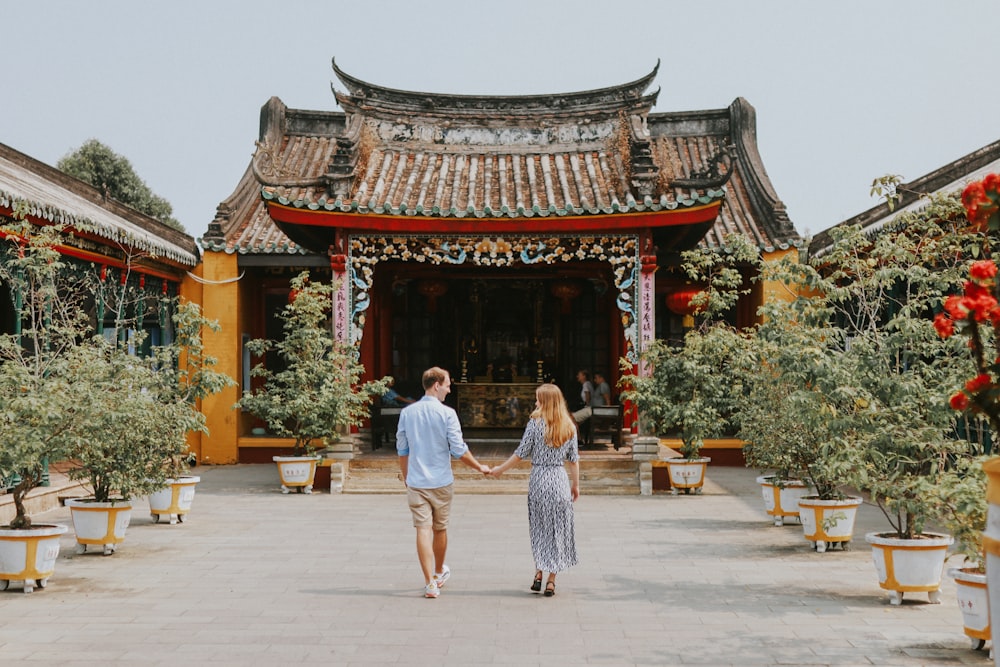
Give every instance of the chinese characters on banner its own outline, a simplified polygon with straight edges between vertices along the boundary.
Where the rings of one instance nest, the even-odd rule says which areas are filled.
[[[333,276],[338,286],[333,296],[334,302],[334,333],[335,339],[341,343],[345,344],[349,343],[350,310],[349,305],[350,301],[349,286],[346,277],[346,272],[338,272]]]
[[[639,376],[648,376],[648,370],[646,362],[642,360],[642,355],[646,350],[649,343],[653,340],[655,333],[655,280],[653,271],[641,272],[640,293],[640,332],[639,349],[640,357]]]

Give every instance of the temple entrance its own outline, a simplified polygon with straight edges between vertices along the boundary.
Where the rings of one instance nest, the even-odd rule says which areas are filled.
[[[575,376],[578,369],[600,370],[611,379],[617,379],[617,361],[622,352],[622,331],[607,263],[581,261],[568,272],[564,266],[555,272],[551,267],[508,269],[473,269],[465,267],[421,267],[410,264],[383,264],[374,285],[379,285],[371,311],[379,314],[366,327],[369,336],[377,327],[382,341],[375,376],[393,375],[398,391],[415,397],[421,395],[420,376],[426,368],[437,365],[451,370],[456,387],[449,401],[455,404],[465,423],[475,427],[522,428],[534,403],[534,387],[542,381],[554,381],[572,401],[578,389]],[[475,410],[471,407],[471,398],[477,397]]]

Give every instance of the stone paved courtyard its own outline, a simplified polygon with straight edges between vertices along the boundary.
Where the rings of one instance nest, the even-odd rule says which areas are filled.
[[[990,665],[987,652],[970,650],[950,577],[944,577],[942,604],[930,605],[922,593],[896,608],[878,586],[863,532],[886,527],[876,507],[861,508],[852,550],[817,554],[810,549],[798,525],[774,527],[763,509],[753,470],[712,467],[702,496],[583,496],[577,504],[577,535],[582,564],[559,576],[557,596],[548,599],[527,591],[533,571],[528,542],[525,500],[520,496],[459,495],[455,502],[448,560],[454,575],[438,600],[424,600],[405,495],[281,495],[272,465],[196,468],[202,478],[189,519],[180,525],[153,524],[140,500],[125,541],[114,556],[75,555],[72,529],[64,536],[57,568],[46,589],[23,595],[18,582],[0,596],[0,654],[3,664],[120,665],[461,665],[484,664],[541,665]],[[37,522],[70,523],[67,509],[61,508],[37,516]]]

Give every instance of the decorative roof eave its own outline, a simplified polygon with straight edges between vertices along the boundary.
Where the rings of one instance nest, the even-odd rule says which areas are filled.
[[[521,217],[457,217],[444,219],[418,215],[381,215],[297,206],[272,199],[266,201],[269,216],[279,225],[337,228],[382,233],[410,234],[415,233],[459,233],[466,234],[533,233],[571,230],[575,233],[590,233],[688,225],[714,221],[718,217],[722,198],[702,202],[693,202],[688,206],[659,207],[655,209],[651,206],[642,211],[626,212],[602,215],[567,215],[531,218]]]
[[[213,252],[223,252],[227,254],[252,255],[295,256],[302,256],[312,254],[306,249],[292,242],[277,243],[273,242],[242,245],[216,238],[202,237],[197,240],[199,245],[204,251]]]
[[[312,201],[300,199],[292,200],[265,185],[261,190],[261,196],[270,208],[274,205],[313,212],[319,215],[328,214],[353,214],[361,217],[370,216],[402,216],[419,219],[424,218],[438,219],[442,218],[491,220],[506,218],[560,217],[575,216],[613,216],[621,214],[682,210],[719,203],[726,197],[725,189],[708,190],[702,195],[685,198],[681,197],[671,198],[664,194],[655,200],[647,196],[640,202],[629,196],[623,204],[616,201],[612,205],[604,207],[589,207],[559,208],[550,205],[547,209],[536,206],[530,208],[502,206],[495,209],[491,208],[443,209],[436,206],[431,209],[426,209],[420,206],[410,209],[380,205],[372,207],[360,204],[356,201],[345,201],[341,199]]]
[[[381,111],[387,113],[414,113],[445,116],[493,114],[501,112],[512,117],[542,115],[548,116],[577,115],[588,112],[615,113],[621,110],[642,107],[652,108],[660,91],[647,95],[642,95],[658,73],[659,59],[651,72],[629,83],[599,89],[557,94],[501,96],[456,95],[399,90],[368,83],[346,73],[337,66],[334,58],[331,63],[335,74],[348,89],[349,95],[341,95],[331,86],[336,99],[344,110],[361,105],[368,111]]]
[[[190,236],[108,197],[96,188],[0,142],[0,214],[8,216],[19,206],[25,208],[29,219],[36,224],[53,224],[71,227],[94,242],[121,250],[133,249],[155,260],[187,267],[195,266],[199,260],[197,245]]]
[[[197,255],[142,231],[126,229],[69,212],[60,208],[25,199],[0,188],[0,215],[10,217],[19,204],[25,204],[27,208],[27,217],[36,224],[48,224],[65,225],[76,230],[86,230],[86,235],[104,239],[117,246],[133,248],[139,252],[146,253],[155,259],[165,260],[183,267],[193,267],[200,261]]]
[[[808,245],[806,240],[802,238],[795,238],[782,241],[775,244],[768,243],[763,241],[756,243],[756,248],[763,253],[768,253],[783,252],[791,250],[799,251]],[[730,254],[734,252],[734,248],[728,244],[706,244],[700,247],[703,252],[720,252],[726,254]]]

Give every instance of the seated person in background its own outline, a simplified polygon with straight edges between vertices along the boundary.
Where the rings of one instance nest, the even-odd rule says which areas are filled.
[[[393,389],[394,379],[390,378],[387,383],[388,387],[387,391],[382,395],[381,400],[383,407],[403,407],[404,405],[414,403],[414,399],[401,395]]]
[[[591,404],[593,406],[603,406],[612,404],[610,386],[601,373],[595,372],[593,375],[594,395]]]
[[[583,405],[580,409],[576,410],[572,414],[574,421],[579,424],[591,417],[592,413],[592,407],[595,394],[594,387],[590,380],[590,373],[586,370],[579,370],[576,376],[577,381],[581,384],[581,388],[580,399]]]

